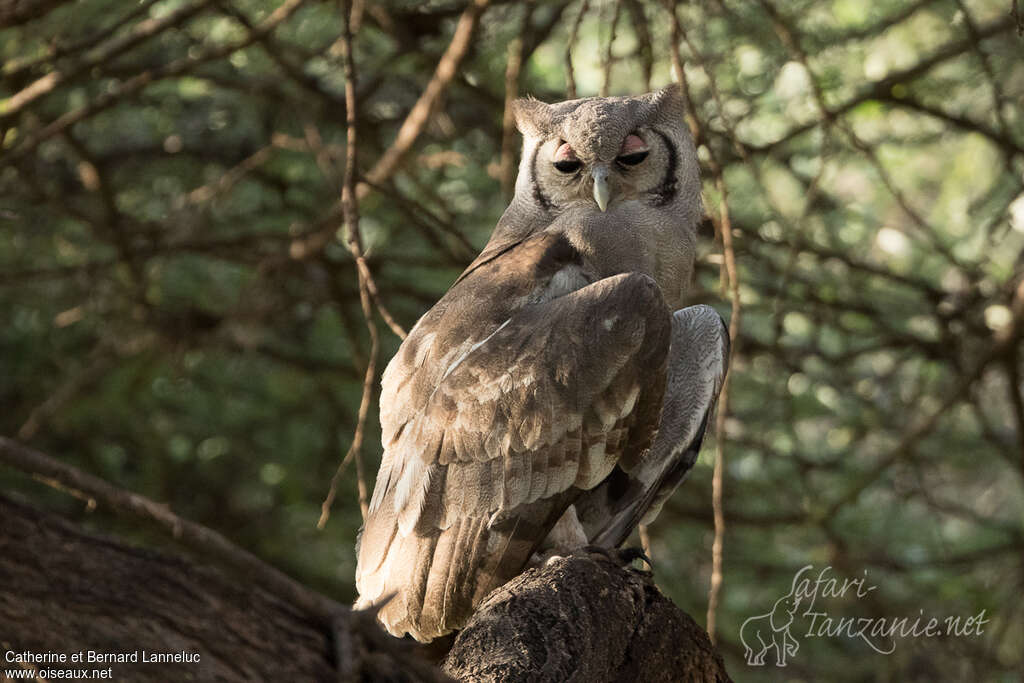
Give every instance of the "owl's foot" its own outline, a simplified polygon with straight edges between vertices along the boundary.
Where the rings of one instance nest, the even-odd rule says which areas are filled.
[[[631,568],[634,561],[641,560],[648,566],[649,570],[640,570],[649,573],[653,568],[653,563],[641,548],[636,547],[616,548],[608,548],[592,545],[588,545],[580,549],[580,551],[591,555],[596,555],[604,557],[610,560],[614,563],[625,568]]]

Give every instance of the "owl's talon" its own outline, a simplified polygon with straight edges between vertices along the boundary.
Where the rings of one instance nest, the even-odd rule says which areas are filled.
[[[635,547],[621,548],[609,548],[593,545],[589,545],[581,548],[582,552],[592,555],[598,555],[606,558],[610,560],[614,563],[625,568],[629,568],[635,560],[640,559],[649,567],[649,570],[640,570],[647,571],[653,570],[653,563],[641,548]]]
[[[620,557],[625,564],[630,564],[637,559],[641,560],[647,565],[650,570],[653,570],[653,562],[640,547],[629,547],[627,548],[623,548],[618,551]]]

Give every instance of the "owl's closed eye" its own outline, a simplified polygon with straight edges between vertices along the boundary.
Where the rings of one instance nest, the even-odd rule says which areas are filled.
[[[673,200],[677,189],[681,149],[692,149],[683,119],[680,102],[673,92],[667,90],[637,98],[592,98],[550,105],[532,100],[521,100],[516,103],[517,124],[524,135],[529,156],[525,169],[531,181],[533,198],[546,210],[557,212],[569,208],[590,205],[601,211],[632,200],[647,201],[655,205],[663,205]]]

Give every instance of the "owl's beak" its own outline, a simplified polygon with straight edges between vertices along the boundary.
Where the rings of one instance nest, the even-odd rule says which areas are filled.
[[[610,193],[608,185],[608,167],[603,165],[595,165],[592,171],[592,175],[594,182],[594,187],[593,192],[595,200],[602,212],[606,211],[610,197]]]

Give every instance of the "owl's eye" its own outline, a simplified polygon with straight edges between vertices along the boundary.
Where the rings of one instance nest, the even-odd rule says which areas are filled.
[[[561,141],[559,146],[556,150],[553,160],[553,165],[559,172],[568,174],[577,172],[582,167],[582,163],[577,157],[574,151],[568,142]]]
[[[616,161],[619,163],[628,166],[634,166],[645,160],[649,154],[649,151],[646,150],[638,152],[617,156]]]
[[[563,173],[574,173],[582,167],[582,162],[578,160],[563,160],[554,162],[554,167],[559,171]]]
[[[640,163],[646,159],[649,153],[649,149],[643,139],[635,134],[630,134],[623,143],[620,153],[616,160],[620,165],[627,166],[634,166]]]

